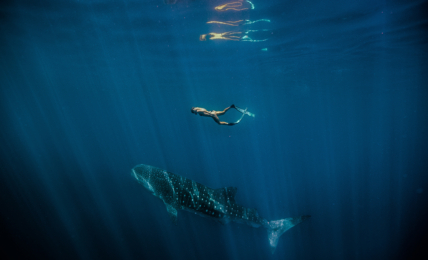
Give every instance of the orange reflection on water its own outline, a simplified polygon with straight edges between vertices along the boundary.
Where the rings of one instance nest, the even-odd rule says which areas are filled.
[[[204,34],[200,35],[200,41],[213,40],[225,40],[240,41],[242,32],[225,32],[223,33],[212,33]]]
[[[242,2],[232,2],[217,6],[215,8],[216,11],[226,11],[230,10],[239,11],[246,10],[249,8],[241,8],[242,6]]]
[[[218,24],[228,25],[232,26],[236,26],[241,25],[241,24],[243,21],[244,20],[240,20],[236,21],[227,21],[223,22],[217,21],[210,21],[206,22],[209,24],[213,23]]]

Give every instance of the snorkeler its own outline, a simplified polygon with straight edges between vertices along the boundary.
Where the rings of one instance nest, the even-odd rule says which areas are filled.
[[[220,125],[229,125],[231,126],[239,123],[242,119],[244,115],[254,116],[255,115],[251,113],[246,111],[246,108],[245,110],[237,107],[234,105],[230,105],[232,106],[228,107],[222,111],[218,111],[212,110],[214,111],[208,111],[204,108],[196,107],[192,107],[190,112],[196,115],[199,114],[200,116],[211,117],[215,120],[214,121]],[[242,113],[242,115],[238,121],[231,123],[224,122],[219,120],[218,116],[224,115],[230,108],[234,108],[240,112]]]

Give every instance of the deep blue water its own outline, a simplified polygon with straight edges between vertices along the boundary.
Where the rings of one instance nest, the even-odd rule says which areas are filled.
[[[244,259],[421,259],[427,256],[428,132],[428,22],[426,1],[270,1],[252,0],[255,9],[236,12],[215,12],[214,7],[227,2],[223,0],[189,0],[166,6],[162,0],[120,1],[19,1],[2,1],[0,8],[0,37],[1,203],[1,255],[7,259]],[[152,165],[184,176],[213,188],[238,186],[237,203],[254,208],[267,220],[310,214],[312,218],[286,232],[280,239],[275,254],[271,255],[265,230],[235,223],[226,225],[179,210],[177,227],[172,224],[162,202],[148,193],[131,176],[131,168],[140,163]],[[255,118],[246,117],[236,126],[219,126],[211,119],[193,115],[189,109],[194,106],[221,110],[232,104],[243,107],[256,114]],[[268,39],[262,42],[199,40],[201,33],[268,29],[253,35],[254,39]],[[270,21],[235,27],[205,23],[211,21],[242,20],[270,19]],[[240,117],[238,111],[229,111],[222,119],[232,122]]]

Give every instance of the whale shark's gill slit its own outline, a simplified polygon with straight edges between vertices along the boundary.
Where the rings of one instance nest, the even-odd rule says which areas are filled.
[[[197,188],[197,186],[194,181],[191,181],[191,186],[192,192],[190,192],[192,200],[192,204],[193,208],[196,208],[196,199],[198,195],[199,197],[199,192]]]
[[[148,180],[146,181],[147,185],[149,188],[149,190],[153,192],[154,193],[155,192],[153,187],[150,182],[151,178],[151,170],[148,174]]]
[[[176,200],[176,193],[173,181],[171,177],[173,176],[169,175],[167,171],[163,171],[163,174],[165,178],[167,181],[168,185],[169,185],[172,192],[168,201],[171,203],[171,202],[175,202]]]

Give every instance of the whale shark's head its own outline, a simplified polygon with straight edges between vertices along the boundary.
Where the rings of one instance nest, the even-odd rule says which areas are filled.
[[[157,168],[142,164],[135,166],[132,170],[132,174],[137,180],[137,181],[147,189],[152,192],[154,192],[154,190],[151,184],[150,183],[151,178],[156,177],[151,175],[156,174],[151,172]]]

